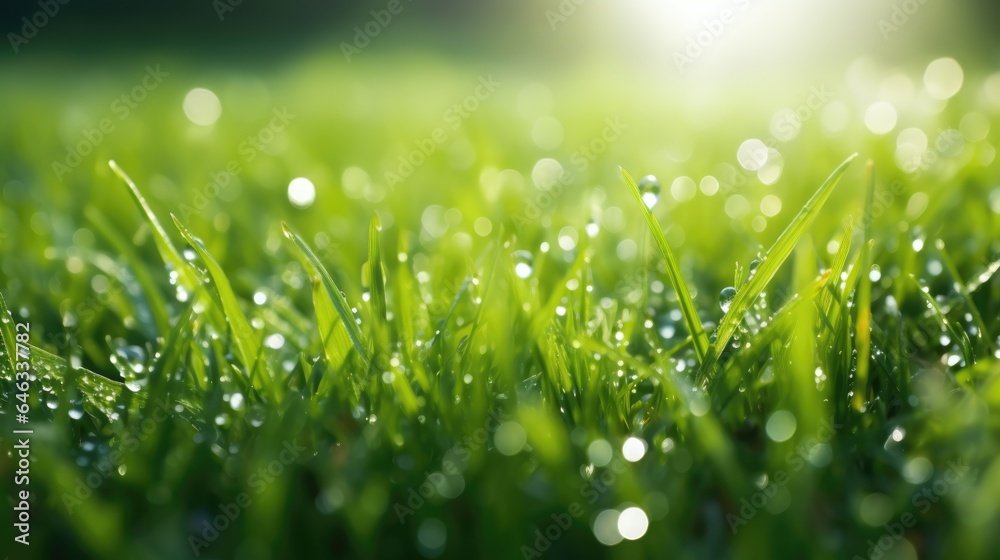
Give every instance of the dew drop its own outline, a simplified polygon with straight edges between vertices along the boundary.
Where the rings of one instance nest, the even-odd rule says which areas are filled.
[[[658,179],[652,175],[647,175],[640,180],[638,184],[638,188],[642,199],[648,208],[652,208],[658,201],[661,193],[661,185]]]
[[[730,286],[725,288],[721,291],[719,300],[721,309],[722,309],[723,313],[727,313],[731,306],[733,300],[737,294],[737,290],[733,287]]]
[[[515,274],[522,279],[528,278],[533,273],[533,256],[529,251],[523,250],[519,250],[512,253],[512,258],[515,264]]]
[[[115,353],[122,362],[125,365],[135,373],[141,373],[144,369],[144,363],[146,359],[145,351],[139,346],[130,345],[121,347],[115,350]]]

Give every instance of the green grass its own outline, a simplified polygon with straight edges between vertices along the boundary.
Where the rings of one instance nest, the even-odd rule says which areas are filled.
[[[859,558],[905,514],[914,520],[884,558],[991,558],[998,545],[1000,407],[997,167],[986,156],[998,133],[968,143],[915,177],[897,169],[894,136],[872,137],[857,118],[841,133],[825,132],[818,117],[782,146],[783,176],[772,186],[751,178],[733,191],[674,197],[672,178],[717,176],[745,138],[764,136],[774,100],[724,108],[723,125],[705,128],[668,102],[611,80],[555,112],[567,129],[563,145],[550,152],[530,144],[531,122],[516,109],[520,82],[511,78],[402,184],[389,189],[382,174],[441,122],[438,114],[476,85],[457,70],[427,66],[418,71],[381,61],[393,75],[338,74],[353,94],[304,68],[275,79],[266,101],[238,93],[241,76],[221,76],[205,86],[221,92],[225,115],[210,132],[185,125],[179,101],[194,82],[182,68],[62,182],[54,178],[48,162],[63,153],[57,115],[40,109],[1,117],[0,147],[11,152],[13,181],[0,190],[0,314],[32,324],[32,556],[185,559],[210,520],[244,497],[251,501],[214,541],[197,542],[201,558],[523,558],[541,541],[535,531],[558,531],[544,558]],[[912,127],[954,127],[968,111],[1000,114],[976,92],[982,80],[969,72],[964,92],[936,116],[902,115]],[[600,133],[612,100],[629,95],[635,106],[613,107],[631,128],[585,167],[572,164],[575,149]],[[600,544],[607,513],[641,507],[650,527],[637,541]],[[9,449],[13,419],[13,324],[4,320],[0,436]],[[268,121],[273,104],[298,115],[267,149],[245,159],[237,146]],[[57,87],[24,77],[3,96],[25,106],[61,98]],[[532,184],[532,167],[546,156],[558,160],[573,180],[547,193]],[[234,157],[244,170],[193,213],[195,195]],[[82,93],[79,103],[96,115],[126,82],[107,80]],[[317,202],[304,210],[289,205],[285,186],[301,175],[317,184]],[[648,208],[631,176],[619,169],[659,176],[665,186],[657,204]],[[391,91],[412,94],[418,106],[375,113]],[[783,207],[759,229],[760,201],[778,195]],[[647,452],[635,463],[622,459],[628,438],[639,438]],[[15,461],[3,453],[0,474],[10,495]],[[727,211],[727,197],[744,197],[750,212]],[[720,310],[719,295],[726,286],[736,290],[727,312]],[[692,147],[683,159],[663,156],[676,145]],[[18,140],[28,129],[42,131],[30,146]],[[9,522],[2,531],[5,552],[14,535]],[[570,78],[553,93],[578,92]],[[854,151],[873,164],[851,166]],[[864,107],[844,97],[854,115]]]

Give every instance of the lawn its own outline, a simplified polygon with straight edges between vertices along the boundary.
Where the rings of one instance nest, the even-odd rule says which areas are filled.
[[[8,500],[1,549],[15,558],[655,558],[994,559],[1000,518],[1000,171],[995,162],[1000,75],[969,61],[929,57],[910,67],[885,67],[867,58],[815,82],[742,94],[738,103],[682,96],[655,79],[637,86],[611,68],[542,78],[509,67],[485,71],[473,62],[364,52],[368,65],[343,66],[335,51],[263,71],[136,59],[99,71],[68,66],[43,73],[9,66],[1,94],[0,139],[6,181],[0,192],[0,372],[0,478]],[[22,448],[30,448],[29,469],[18,463]]]

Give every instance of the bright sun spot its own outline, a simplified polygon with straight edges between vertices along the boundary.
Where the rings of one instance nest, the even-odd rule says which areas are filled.
[[[292,180],[288,186],[288,197],[290,202],[295,206],[299,208],[307,208],[315,201],[315,188],[312,182],[308,178],[300,177]]]

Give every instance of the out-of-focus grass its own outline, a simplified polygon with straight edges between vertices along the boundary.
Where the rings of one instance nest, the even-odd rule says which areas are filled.
[[[86,81],[71,71],[53,82],[22,74],[5,90],[0,141],[8,180],[0,194],[0,292],[16,320],[30,321],[37,380],[33,383],[32,554],[142,558],[213,557],[412,557],[803,558],[863,558],[887,534],[895,558],[989,558],[997,546],[998,426],[998,196],[994,130],[981,131],[1000,111],[982,76],[970,71],[960,94],[944,105],[915,96],[898,107],[899,123],[890,135],[874,136],[863,125],[868,95],[831,78],[832,98],[781,143],[781,178],[766,186],[735,161],[738,146],[748,138],[767,139],[773,112],[805,103],[809,87],[778,101],[734,96],[710,117],[670,95],[610,80],[531,79],[494,72],[498,86],[465,114],[449,108],[473,95],[490,73],[426,62],[380,60],[380,71],[330,71],[321,57],[265,79],[162,64],[169,76],[122,120],[112,101],[138,84],[145,70],[123,68]],[[197,85],[218,93],[224,112],[213,127],[191,125],[181,109],[184,94]],[[105,116],[115,125],[73,171],[57,178],[53,166]],[[618,168],[658,176],[663,188],[646,221]],[[901,171],[899,132],[918,127],[930,140],[918,174]],[[446,138],[399,184],[385,175],[439,127]],[[826,189],[822,181],[854,151],[875,163],[873,187],[856,164]],[[288,184],[304,176],[316,186],[315,202],[303,209],[289,203]],[[3,359],[2,441],[13,428],[10,365]],[[251,501],[215,540],[205,526],[244,496]],[[641,539],[606,545],[639,526],[616,513],[640,507],[650,526]],[[713,345],[701,366],[687,325],[704,325]],[[670,252],[673,284],[649,233],[651,224]],[[898,540],[888,530],[907,513],[915,519]],[[133,191],[107,165],[112,158],[136,181]],[[7,485],[15,463],[6,455],[0,468]],[[9,322],[2,324],[5,348],[13,340]],[[692,302],[677,302],[681,285]]]

